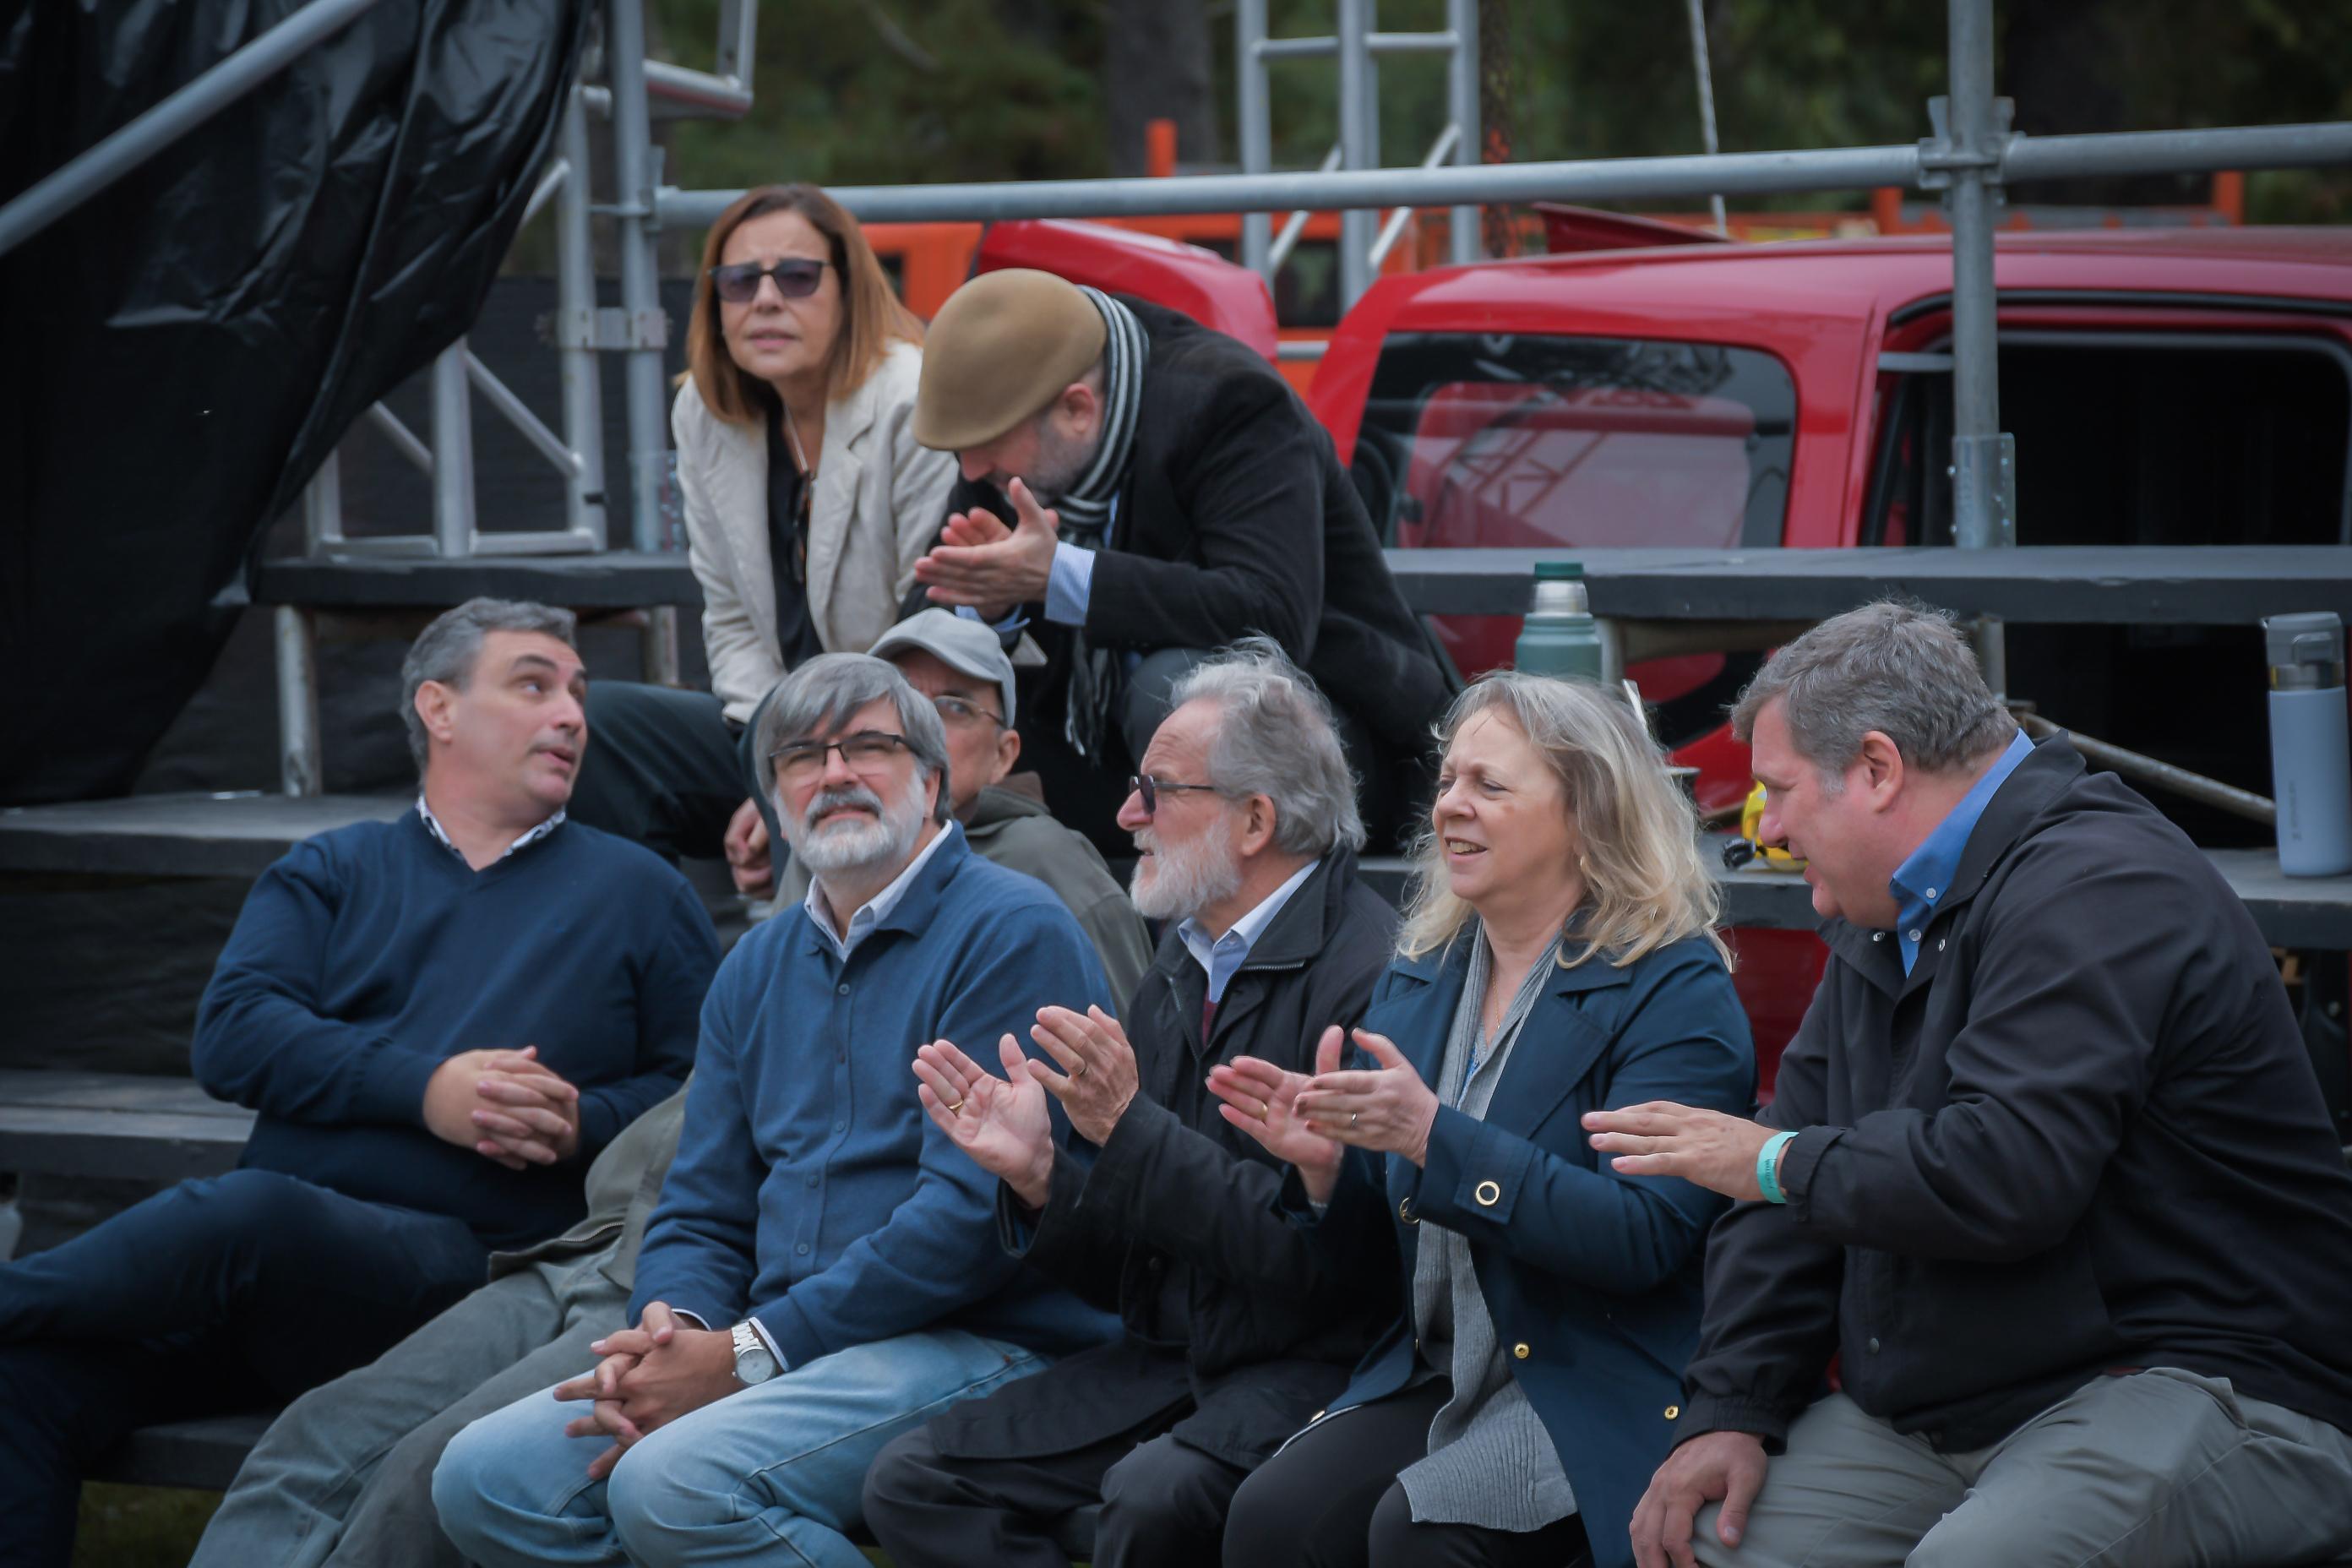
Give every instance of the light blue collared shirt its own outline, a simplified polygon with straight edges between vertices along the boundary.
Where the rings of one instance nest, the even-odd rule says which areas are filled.
[[[1940,900],[1948,896],[1969,837],[2000,785],[2034,747],[2021,728],[2003,752],[1893,875],[1888,887],[1896,899],[1898,947],[1906,976],[1915,967],[1922,937]]]
[[[1045,619],[1055,624],[1083,627],[1090,602],[1092,575],[1097,552],[1095,549],[1064,541],[1058,542],[1049,571],[1049,581],[1044,605]],[[1100,537],[1107,543],[1116,521],[1118,508],[1118,498],[1113,496]]]
[[[851,916],[843,932],[836,933],[830,910],[824,901],[820,880],[813,876],[803,900],[803,910],[824,941],[840,959],[845,962],[853,949],[896,907],[929,858],[961,828],[950,819],[927,847],[915,856],[901,873]]]
[[[1322,862],[1318,858],[1303,867],[1239,920],[1222,936],[1213,940],[1196,919],[1187,918],[1178,928],[1179,938],[1208,974],[1207,999],[1219,1004],[1232,977],[1246,959],[1255,942],[1290,899]]]

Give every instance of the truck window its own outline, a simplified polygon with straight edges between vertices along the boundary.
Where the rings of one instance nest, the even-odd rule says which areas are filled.
[[[1781,542],[1794,430],[1795,388],[1785,367],[1768,353],[1723,345],[1529,334],[1396,333],[1383,342],[1358,438],[1352,473],[1386,543],[1405,547],[1764,547]],[[1660,731],[1670,742],[1708,729],[1752,662],[1710,655],[1659,661],[1633,671],[1646,697],[1661,705]],[[1440,637],[1465,674],[1509,661],[1517,617],[1445,617],[1437,623]]]
[[[2022,545],[2190,545],[2352,543],[2352,355],[2334,338],[2210,333],[2003,331],[2000,353],[2001,421],[2018,441],[2016,540]],[[2267,795],[2270,792],[2262,635],[2252,626],[2011,626],[2006,633],[2011,696],[2032,701],[2051,721]],[[1931,372],[1886,379],[1862,543],[1948,544],[1952,538],[1949,489],[1950,377]],[[2201,844],[2221,847],[2268,843],[2267,829],[2158,790],[2148,796]]]

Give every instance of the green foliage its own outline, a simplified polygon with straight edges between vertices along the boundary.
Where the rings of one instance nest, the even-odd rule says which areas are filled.
[[[93,1483],[83,1487],[79,1511],[73,1568],[179,1568],[187,1562],[221,1500],[219,1493]]]
[[[1099,12],[1085,0],[764,0],[760,8],[754,110],[747,121],[680,123],[669,133],[672,180],[698,188],[732,188],[772,181],[805,180],[827,184],[887,184],[1087,176],[1107,173],[1098,68],[1102,48]],[[718,0],[653,0],[661,55],[681,64],[708,69],[717,32]]]
[[[671,132],[670,178],[704,189],[786,178],[856,184],[1091,176],[1106,172],[1102,68],[1106,6],[1085,0],[762,0],[754,110],[747,123],[684,123]],[[2005,38],[2032,57],[2001,59],[1997,78],[2028,131],[2145,129],[2352,118],[2352,6],[2340,0],[2011,0],[1999,12]],[[1927,133],[1924,100],[1944,89],[1946,5],[1932,0],[1706,0],[1721,146],[1737,152],[1907,142]],[[1674,0],[1509,0],[1513,157],[1521,160],[1695,153],[1701,145],[1695,76],[1684,6]],[[1311,168],[1335,139],[1337,70],[1327,60],[1276,63],[1271,97],[1277,165]],[[1444,68],[1435,57],[1404,57],[1381,64],[1382,162],[1417,163],[1444,121]],[[2250,183],[2251,215],[2268,221],[2352,217],[2352,181],[2335,172],[2260,175]],[[719,0],[651,0],[658,53],[685,65],[709,65]],[[1163,0],[1209,6],[1221,117],[1233,125],[1232,0]],[[1331,0],[1269,0],[1275,36],[1328,33],[1335,24]],[[1377,18],[1383,31],[1443,26],[1444,0],[1384,0]],[[1858,193],[1788,197],[1787,206],[1855,205]]]

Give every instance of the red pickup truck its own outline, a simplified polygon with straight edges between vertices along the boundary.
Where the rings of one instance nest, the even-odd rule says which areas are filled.
[[[1675,243],[1476,264],[1381,279],[1339,322],[1309,395],[1390,543],[1400,546],[1840,547],[1950,542],[1949,240],[1920,237],[1772,244]],[[1996,255],[2003,427],[2018,439],[2017,538],[2043,544],[2352,542],[2352,230],[2132,227],[2000,235]],[[2254,628],[2017,626],[2009,630],[2010,686],[2057,721],[2257,791],[2267,789],[2262,654]],[[1701,655],[1634,666],[1633,673],[1709,806],[1748,789],[1747,755],[1720,727],[1724,706],[1755,666],[1754,655]],[[1810,933],[1748,931],[1741,985],[1768,1061],[1794,1029],[1822,957]],[[1090,282],[1123,252],[1115,287],[1148,292],[1148,272],[1111,230],[1011,223],[990,231],[979,265],[1043,265]],[[1444,621],[1440,634],[1465,674],[1508,659],[1515,618]],[[1184,291],[1203,319],[1262,339],[1249,289],[1202,290],[1201,257],[1187,262]],[[2249,824],[2165,800],[2201,843],[2253,842]]]

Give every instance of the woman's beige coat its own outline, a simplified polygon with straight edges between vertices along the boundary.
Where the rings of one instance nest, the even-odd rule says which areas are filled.
[[[827,651],[865,651],[894,623],[915,563],[935,540],[958,469],[954,457],[918,446],[908,429],[922,362],[919,346],[898,342],[862,385],[829,404],[811,509],[807,593],[815,630]],[[759,425],[729,425],[711,415],[690,379],[677,393],[671,413],[691,563],[704,595],[703,628],[712,688],[730,720],[748,721],[757,703],[785,672],[782,665],[768,523],[768,467],[765,434]]]

